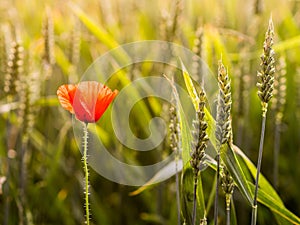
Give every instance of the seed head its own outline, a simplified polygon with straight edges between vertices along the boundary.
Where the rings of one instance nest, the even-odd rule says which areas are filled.
[[[273,95],[272,93],[274,88],[273,87],[274,81],[275,65],[274,67],[275,62],[275,58],[274,57],[275,53],[273,49],[272,48],[273,44],[274,32],[274,28],[273,23],[271,18],[269,22],[268,30],[267,30],[263,47],[263,53],[261,57],[261,65],[260,63],[261,68],[258,72],[257,75],[258,79],[257,83],[258,91],[258,95],[261,100],[264,115],[266,113],[267,109],[268,102],[269,102]]]
[[[221,178],[221,184],[224,194],[225,192],[226,203],[226,207],[229,208],[230,206],[230,200],[234,190],[234,182],[232,177],[226,167],[223,164],[223,169],[222,169],[220,174]]]
[[[218,73],[219,91],[217,107],[216,129],[215,135],[216,135],[217,144],[220,146],[223,144],[232,140],[232,136],[231,117],[230,115],[232,102],[231,93],[230,79],[228,75],[227,71],[221,61],[219,61]]]
[[[206,132],[207,127],[208,127],[207,123],[204,118],[205,116],[205,111],[204,113],[206,97],[204,92],[202,90],[199,95],[200,102],[199,103],[199,109],[196,113],[196,120],[193,121],[193,128],[194,126],[193,135],[193,144],[190,163],[196,174],[198,174],[199,171],[203,165],[203,162],[205,154],[205,150],[207,147],[206,143],[208,140],[208,136]]]
[[[278,71],[276,79],[274,83],[274,97],[273,102],[274,110],[276,114],[276,123],[280,124],[282,120],[283,114],[284,109],[286,101],[286,63],[284,58],[282,56],[279,60],[278,67]]]

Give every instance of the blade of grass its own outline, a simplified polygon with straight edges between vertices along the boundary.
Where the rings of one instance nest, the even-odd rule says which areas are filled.
[[[299,217],[295,215],[287,209],[285,207],[281,199],[275,190],[262,174],[261,174],[259,182],[259,186],[260,188],[258,194],[258,201],[270,208],[270,209],[278,215],[290,221],[294,224],[299,224],[300,219]],[[255,177],[256,173],[256,168],[249,158],[244,154],[242,150],[237,147],[238,146],[233,145],[232,150],[238,154],[240,156],[241,156],[244,162],[247,166],[253,178]],[[251,189],[253,192],[254,188],[254,186],[252,183],[251,185]],[[264,196],[264,194],[266,194],[269,196]],[[241,164],[243,163],[242,161]]]
[[[113,36],[106,32],[106,30],[98,24],[97,24],[90,18],[89,18],[87,14],[80,9],[77,5],[70,3],[70,7],[77,16],[90,32],[100,41],[106,46],[110,49],[111,49],[115,48],[119,46],[119,44],[113,37]],[[125,63],[130,61],[125,51],[118,51],[112,53],[116,53],[115,57],[120,60],[120,62],[124,64]]]
[[[260,189],[258,193],[258,201],[262,202],[265,206],[266,206],[272,211],[293,224],[298,225],[300,224],[300,218],[298,217],[287,209],[286,209],[284,205],[278,204],[279,202],[271,195],[263,189]],[[255,187],[252,183],[249,183],[251,189],[254,193]]]

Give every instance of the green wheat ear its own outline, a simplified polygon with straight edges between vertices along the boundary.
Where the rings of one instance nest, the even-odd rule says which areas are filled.
[[[220,173],[221,186],[223,191],[225,195],[226,211],[226,225],[230,225],[230,210],[231,200],[234,189],[234,181],[232,177],[227,169],[225,165],[223,165],[222,168],[223,168]]]
[[[191,155],[190,164],[193,169],[194,173],[194,181],[193,204],[192,225],[196,225],[196,203],[197,199],[196,197],[199,171],[201,171],[205,165],[204,163],[205,151],[207,147],[206,143],[209,139],[206,131],[208,125],[204,118],[205,116],[205,109],[206,97],[205,93],[202,89],[199,95],[199,108],[197,112],[196,113],[196,120],[193,121],[193,128],[194,126],[193,135],[193,145]],[[200,218],[205,220],[207,218],[203,217],[205,218]]]
[[[199,62],[199,58],[201,59],[203,58],[204,53],[203,47],[204,35],[203,28],[200,26],[197,30],[195,36],[196,34],[195,40],[194,38],[193,53],[200,57],[198,58],[197,57],[193,57],[192,72],[194,74],[198,76],[200,81],[200,86],[202,87],[204,84],[203,70],[202,65],[200,60]]]
[[[222,145],[226,143],[232,143],[232,138],[231,113],[231,107],[232,103],[231,90],[230,79],[226,69],[221,60],[220,59],[219,63],[218,70],[218,78],[219,90],[217,106],[216,129],[215,133],[217,144],[216,148],[217,150],[217,155],[216,159],[217,163],[217,177],[215,197],[214,212],[214,224],[217,225],[218,223],[218,194],[219,190],[220,172],[220,150]]]
[[[199,103],[199,109],[196,113],[196,120],[193,121],[193,128],[194,126],[193,135],[193,146],[191,154],[191,158],[190,162],[191,166],[194,170],[195,175],[197,175],[201,168],[203,159],[205,155],[205,150],[207,147],[208,136],[206,132],[208,125],[204,118],[205,116],[205,111],[204,113],[206,97],[205,93],[202,90],[199,95],[200,102]]]
[[[171,106],[169,110],[170,120],[169,127],[170,137],[169,135],[170,144],[170,148],[175,152],[177,152],[179,147],[179,138],[180,132],[179,123],[176,110],[174,106]]]
[[[270,17],[268,28],[265,36],[265,40],[263,46],[263,53],[261,57],[261,67],[260,72],[259,70],[257,74],[258,80],[257,84],[258,90],[258,95],[261,101],[262,109],[262,121],[261,132],[257,165],[256,177],[255,182],[255,187],[253,201],[252,210],[251,225],[256,225],[257,217],[257,201],[258,191],[259,177],[261,168],[263,151],[265,131],[266,125],[266,116],[268,107],[268,103],[273,95],[272,93],[274,88],[273,85],[274,85],[275,61],[274,57],[275,53],[271,46],[273,46],[274,30],[272,19]]]
[[[274,88],[273,86],[274,82],[275,65],[275,59],[274,57],[275,53],[273,49],[272,48],[273,44],[274,32],[274,28],[273,23],[271,18],[269,22],[268,30],[267,30],[263,47],[263,53],[261,57],[261,68],[258,72],[257,74],[258,80],[257,84],[258,90],[258,95],[261,101],[262,105],[263,115],[265,115],[267,110],[268,104],[273,95],[272,93]]]
[[[231,90],[230,79],[227,72],[226,68],[224,66],[221,61],[219,61],[218,74],[219,92],[217,109],[216,128],[216,138],[218,146],[219,147],[232,139],[231,117],[231,107],[232,103]]]
[[[280,57],[279,61],[278,62],[278,71],[275,82],[274,83],[274,91],[273,108],[276,114],[276,123],[281,124],[282,121],[284,108],[286,103],[286,62],[284,57]]]
[[[54,26],[51,14],[49,9],[47,7],[46,11],[46,15],[45,19],[43,23],[43,27],[42,32],[44,40],[44,45],[43,64],[43,71],[45,78],[46,79],[47,79],[51,76],[52,72],[52,67],[55,63],[54,50]]]
[[[181,14],[183,10],[183,1],[181,0],[177,0],[175,4],[175,8],[173,13],[171,14],[167,11],[162,11],[161,14],[162,14],[161,17],[160,32],[163,39],[169,42],[171,42],[176,38],[178,30],[179,30],[179,22]]]
[[[169,130],[170,134],[169,138],[170,142],[170,147],[175,154],[176,166],[176,173],[175,177],[176,181],[176,195],[177,213],[177,224],[180,225],[181,223],[180,214],[181,210],[180,203],[180,191],[179,178],[179,174],[177,170],[177,162],[179,158],[180,147],[180,125],[177,111],[175,107],[171,106],[169,109],[169,116],[170,120],[169,125]]]
[[[81,28],[80,23],[76,18],[74,21],[74,26],[69,36],[70,42],[69,46],[68,47],[68,58],[71,64],[71,66],[69,70],[69,81],[72,83],[76,82],[78,78],[77,75],[77,70],[80,59],[81,41]]]
[[[10,36],[11,31],[11,27],[7,25],[3,25],[1,26],[0,41],[0,71],[1,77],[4,77],[6,73],[9,55],[11,40],[11,34]],[[2,81],[0,85],[2,92],[4,89],[4,84]]]
[[[24,71],[23,67],[24,61],[23,59],[24,57],[23,53],[24,51],[20,41],[17,41],[12,43],[10,50],[9,56],[7,61],[6,72],[4,80],[4,91],[7,95],[8,96],[13,96],[19,91],[20,85],[20,77]]]

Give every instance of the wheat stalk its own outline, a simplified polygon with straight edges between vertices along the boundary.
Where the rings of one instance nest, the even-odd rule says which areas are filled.
[[[208,141],[208,136],[206,132],[208,125],[204,118],[205,116],[205,108],[206,96],[203,90],[199,93],[199,109],[196,113],[196,120],[193,121],[193,128],[194,126],[193,135],[194,139],[193,142],[193,146],[191,154],[190,164],[193,169],[194,173],[194,183],[193,202],[192,225],[195,225],[196,221],[196,197],[198,180],[198,176],[200,171],[203,166],[204,162],[203,162],[207,146],[206,142]],[[206,218],[202,218],[200,219],[204,219]]]
[[[272,97],[274,79],[275,67],[274,65],[275,61],[274,57],[275,53],[273,49],[272,49],[274,33],[274,28],[273,23],[271,18],[270,18],[268,27],[265,38],[263,49],[263,53],[261,57],[261,68],[257,75],[258,79],[257,85],[258,89],[258,95],[261,101],[262,109],[262,116],[261,135],[260,139],[259,152],[257,166],[257,170],[255,184],[255,189],[252,208],[252,214],[251,225],[255,225],[257,218],[257,200],[258,188],[259,176],[261,167],[263,150],[263,146],[265,131],[266,119],[266,115],[268,107],[268,103]]]
[[[216,159],[217,163],[217,174],[216,191],[215,195],[214,214],[214,224],[217,225],[218,223],[218,200],[220,169],[220,150],[222,145],[229,142],[232,142],[231,114],[231,107],[232,103],[231,92],[230,79],[226,69],[222,62],[223,61],[219,61],[218,72],[218,76],[219,92],[217,106],[216,129],[215,133],[216,137],[217,145],[216,147],[217,151],[217,155]]]
[[[177,162],[179,157],[180,141],[180,127],[178,115],[176,108],[173,106],[172,105],[169,109],[170,120],[169,124],[169,128],[170,136],[169,135],[170,143],[170,147],[175,154],[176,166],[176,173],[175,177],[176,181],[176,194],[177,214],[177,221],[178,225],[182,224],[181,223],[180,218],[180,213],[181,211],[180,206],[179,179],[179,175],[177,169]]]

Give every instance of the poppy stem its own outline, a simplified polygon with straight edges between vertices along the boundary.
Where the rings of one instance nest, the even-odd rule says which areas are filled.
[[[86,220],[85,224],[89,225],[90,224],[89,221],[90,217],[89,213],[89,173],[87,160],[88,156],[87,154],[88,148],[88,127],[87,129],[88,123],[85,123],[83,127],[84,132],[83,141],[83,158],[82,158],[84,166],[85,184],[85,193],[84,191],[85,197],[85,206],[86,216]]]

